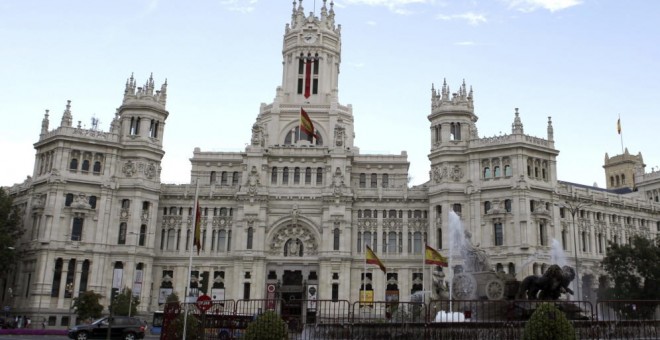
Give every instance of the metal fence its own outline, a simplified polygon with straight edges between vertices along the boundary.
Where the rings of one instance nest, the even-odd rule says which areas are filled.
[[[541,303],[552,303],[562,312],[573,326],[577,339],[660,339],[660,301],[599,301],[594,305],[588,301],[470,300],[438,300],[427,303],[411,302],[390,302],[378,301],[365,303],[344,301],[316,300],[298,300],[292,301],[274,300],[215,301],[209,311],[203,312],[192,303],[187,306],[190,315],[203,322],[205,339],[229,339],[242,337],[247,327],[259,315],[268,310],[275,311],[286,323],[290,339],[312,340],[317,339],[396,339],[407,338],[416,340],[429,339],[522,339],[528,319]],[[184,303],[165,306],[163,340],[175,339],[167,328],[169,323],[187,308]]]

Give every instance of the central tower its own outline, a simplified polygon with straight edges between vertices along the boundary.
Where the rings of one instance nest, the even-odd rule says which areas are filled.
[[[338,82],[341,57],[341,27],[335,24],[335,16],[332,2],[328,5],[324,0],[319,16],[312,12],[306,15],[301,2],[294,1],[291,22],[286,25],[283,40],[283,74],[281,86],[277,87],[275,100],[270,105],[262,103],[259,115],[253,129],[252,145],[261,147],[283,145],[322,146],[332,148],[351,148],[353,144],[353,122],[352,107],[340,105],[338,99]],[[307,134],[300,130],[301,121],[308,121],[312,123],[304,126],[314,129]]]

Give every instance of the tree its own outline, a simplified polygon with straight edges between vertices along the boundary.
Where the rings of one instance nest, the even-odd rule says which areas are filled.
[[[113,315],[124,316],[129,316],[129,306],[131,311],[130,315],[132,316],[136,315],[137,311],[137,306],[140,302],[138,297],[133,296],[132,299],[133,299],[132,304],[130,301],[132,293],[131,289],[127,288],[124,288],[121,293],[115,296],[112,302],[112,311]]]
[[[258,316],[257,319],[249,324],[245,332],[244,338],[247,340],[280,340],[287,339],[287,330],[286,323],[281,319],[279,315],[272,311],[268,311]]]
[[[568,320],[562,311],[559,310],[554,304],[548,303],[541,303],[536,309],[525,325],[523,336],[524,340],[540,339],[553,340],[565,340],[576,339],[576,334],[573,326]]]
[[[99,302],[103,295],[98,294],[93,291],[85,291],[80,293],[78,297],[74,298],[73,307],[76,313],[78,320],[83,320],[96,319],[101,317],[104,306]]]
[[[640,236],[633,236],[632,243],[623,245],[610,243],[607,252],[607,256],[603,259],[602,264],[604,269],[608,274],[609,281],[615,285],[611,288],[602,290],[599,298],[604,299],[631,300],[656,300],[660,299],[660,267],[660,249],[654,241]]]
[[[20,222],[20,214],[17,208],[13,206],[13,200],[4,189],[0,187],[0,276],[6,274],[11,270],[17,259],[17,256],[15,248],[16,243],[23,233]]]
[[[184,318],[186,321],[186,340],[193,339],[198,339],[202,337],[203,333],[203,328],[196,315],[189,311],[187,318],[185,316],[185,310],[180,313],[176,317],[168,327],[167,330],[168,335],[173,336],[173,339],[183,339],[183,332]]]
[[[174,292],[167,296],[166,300],[166,304],[173,303],[180,303],[180,301],[178,295]]]
[[[623,245],[610,243],[607,252],[607,256],[602,260],[602,265],[608,276],[606,281],[613,283],[613,287],[599,288],[599,299],[606,300],[660,300],[660,248],[656,244],[660,239],[652,240],[639,236],[634,236],[631,243]],[[653,315],[656,305],[652,302],[641,304],[628,304],[624,303],[610,304],[610,306],[626,317],[635,318],[646,318]]]

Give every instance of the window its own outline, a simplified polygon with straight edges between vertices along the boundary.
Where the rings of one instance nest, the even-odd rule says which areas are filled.
[[[288,167],[284,167],[283,169],[282,184],[284,185],[288,185],[289,179],[289,169]]]
[[[437,230],[437,243],[436,245],[437,249],[442,249],[442,240],[443,236],[442,234],[442,230],[443,229],[439,228]]]
[[[460,203],[457,203],[453,204],[452,210],[457,214],[460,215],[462,211],[462,207]]]
[[[81,277],[80,275],[79,291],[82,292],[87,291],[89,273],[90,265],[90,261],[88,260],[84,260],[82,266]]]
[[[323,183],[323,169],[322,167],[318,167],[317,169],[316,176],[316,185],[322,185]]]
[[[505,202],[505,210],[507,213],[511,213],[512,211],[512,200],[508,199],[506,199]]]
[[[277,167],[273,167],[271,173],[271,184],[277,184],[277,175],[278,169]]]
[[[58,297],[60,288],[63,265],[63,261],[62,258],[58,258],[55,262],[55,268],[53,274],[53,278],[51,288],[51,297]]]
[[[545,223],[539,223],[539,244],[543,246],[547,245],[546,235],[546,228]]]
[[[215,171],[211,171],[210,174],[210,183],[213,184],[216,182],[216,173]]]
[[[415,232],[413,235],[414,242],[413,243],[413,253],[416,254],[421,254],[422,250],[422,233],[420,232]]]
[[[366,188],[366,175],[365,173],[361,173],[359,176],[359,187],[362,188]]]
[[[233,172],[232,177],[232,186],[238,186],[239,182],[239,173],[237,172]]]
[[[494,169],[494,177],[501,177],[501,173],[500,168],[499,166],[495,166]]]
[[[484,178],[488,179],[489,178],[491,177],[491,172],[489,167],[485,167],[483,173]]]
[[[332,286],[332,298],[331,296],[332,301],[336,301],[335,302],[339,300],[339,284],[337,283],[333,283]]]
[[[389,186],[389,175],[387,174],[382,174],[382,182],[381,184],[383,188],[388,188]]]
[[[92,209],[96,209],[97,196],[90,196],[88,202],[91,208]]]
[[[73,220],[71,236],[71,240],[74,241],[81,241],[82,239],[82,235],[83,229],[84,219],[80,217],[74,217]]]
[[[508,177],[512,176],[512,170],[510,165],[505,165],[504,168],[504,174],[507,178]]]
[[[71,205],[73,201],[73,194],[69,193],[65,195],[65,206],[71,206]]]
[[[90,164],[89,160],[83,160],[81,170],[86,172],[89,171]]]
[[[335,228],[333,231],[333,250],[339,250],[340,248],[340,230],[339,228]]]
[[[145,246],[146,242],[147,230],[147,226],[144,224],[142,224],[140,228],[140,232],[138,241],[138,245],[141,246]]]
[[[251,226],[247,231],[247,242],[246,249],[252,249],[253,247],[253,238],[254,230]]]
[[[73,158],[70,162],[69,170],[75,170],[73,171],[77,170],[78,166],[78,160],[75,158]]]
[[[294,184],[299,184],[300,182],[300,168],[298,167],[297,166],[294,170]]]
[[[226,186],[227,184],[227,172],[225,171],[224,170],[221,174],[221,181],[220,185],[222,186]]]
[[[376,188],[377,186],[377,174],[373,173],[372,173],[370,177],[371,177],[370,183],[370,187],[372,188]]]
[[[494,226],[494,245],[497,246],[502,246],[504,242],[503,241],[503,228],[502,223],[495,223]]]
[[[122,245],[127,243],[126,242],[127,224],[124,222],[122,222],[119,227],[118,240],[118,244]]]
[[[130,208],[130,200],[128,199],[123,199],[121,204],[121,208],[123,209],[127,209]]]
[[[491,207],[491,202],[489,201],[485,201],[484,204],[484,211],[486,214],[490,211]]]
[[[305,169],[305,183],[306,185],[310,185],[311,183],[311,174],[312,174],[310,166]]]
[[[226,243],[227,233],[225,230],[219,230],[218,233],[218,238],[217,251],[222,252],[224,252],[226,247]]]
[[[245,282],[244,285],[243,290],[244,288],[243,300],[250,300],[250,291],[251,285],[249,282]]]

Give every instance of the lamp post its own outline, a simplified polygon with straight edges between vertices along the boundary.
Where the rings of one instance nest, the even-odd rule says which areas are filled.
[[[139,244],[140,236],[143,234],[132,231],[128,233],[131,235],[135,235],[135,243],[134,258],[135,260],[133,266],[133,273],[132,278],[130,283],[131,289],[130,287],[129,305],[128,316],[130,317],[132,313],[132,308],[133,294],[135,275],[135,271],[137,267],[136,264],[137,264],[136,255]],[[145,244],[147,235],[151,234],[153,233],[149,233],[145,232],[144,234],[145,240]]]
[[[68,326],[70,327],[72,326],[72,322],[73,314],[72,315],[73,301],[74,283],[72,282],[70,282],[66,284],[65,289],[71,299],[71,301],[69,311],[69,322]]]
[[[576,284],[576,300],[580,300],[581,296],[580,291],[581,287],[580,286],[579,261],[577,241],[578,235],[577,230],[577,226],[575,221],[575,217],[578,211],[582,209],[591,205],[591,203],[581,202],[575,202],[563,201],[565,202],[559,205],[562,207],[568,209],[571,214],[572,218],[573,231],[574,255],[575,264]]]

